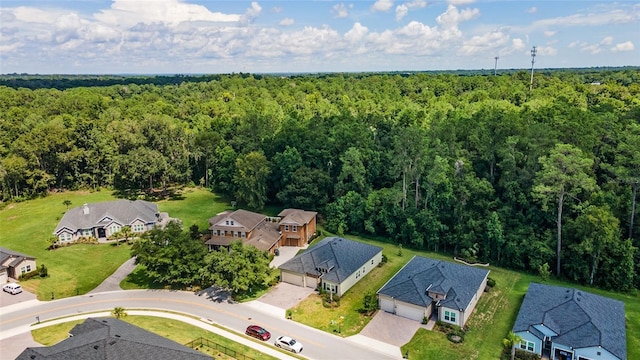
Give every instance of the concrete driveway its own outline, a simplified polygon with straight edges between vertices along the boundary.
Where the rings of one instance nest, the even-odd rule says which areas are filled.
[[[400,347],[409,342],[419,328],[424,326],[419,322],[412,320],[379,310],[374,317],[359,334],[382,342]]]
[[[27,291],[23,289],[23,292],[15,295],[13,295],[3,291],[1,291],[0,298],[0,307],[3,307],[11,305],[36,299],[36,295]]]
[[[306,287],[302,287],[286,283],[280,282],[266,294],[259,298],[257,301],[271,305],[281,309],[288,309],[294,307],[301,301],[306,298],[316,290]]]

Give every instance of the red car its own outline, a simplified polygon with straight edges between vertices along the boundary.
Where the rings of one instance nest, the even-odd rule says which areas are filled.
[[[257,325],[252,325],[248,326],[245,332],[247,336],[248,335],[254,337],[263,341],[266,341],[270,339],[271,335],[267,330]]]

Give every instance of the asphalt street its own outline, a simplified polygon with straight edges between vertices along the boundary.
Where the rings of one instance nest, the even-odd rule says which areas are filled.
[[[118,306],[123,307],[128,311],[138,309],[169,311],[192,315],[241,334],[248,324],[255,324],[263,326],[271,332],[274,339],[281,335],[286,335],[295,338],[305,346],[301,356],[312,359],[398,359],[383,347],[378,347],[375,341],[369,341],[360,337],[355,337],[351,340],[326,333],[286,319],[274,311],[273,307],[256,301],[241,304],[215,300],[203,294],[199,296],[191,292],[158,290],[128,290],[97,293],[44,302],[32,300],[0,308],[0,340],[31,331],[31,327],[38,319],[42,322],[68,316],[94,312],[109,311]]]

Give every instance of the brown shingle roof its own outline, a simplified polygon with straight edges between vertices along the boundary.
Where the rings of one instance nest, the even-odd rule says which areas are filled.
[[[317,214],[317,212],[308,211],[297,209],[285,209],[278,214],[282,219],[279,224],[300,225],[309,224]]]

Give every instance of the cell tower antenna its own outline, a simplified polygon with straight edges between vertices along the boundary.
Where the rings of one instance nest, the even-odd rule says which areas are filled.
[[[499,57],[497,56],[493,58],[495,59],[494,71],[494,76],[497,75],[497,64]]]
[[[530,92],[532,91],[533,83],[534,69],[535,57],[537,53],[537,48],[538,47],[534,46],[533,47],[531,50],[531,71],[530,88]]]

